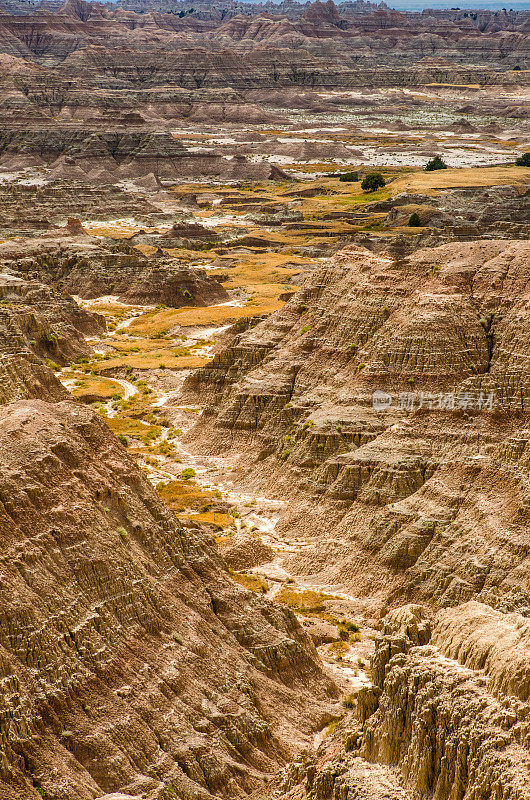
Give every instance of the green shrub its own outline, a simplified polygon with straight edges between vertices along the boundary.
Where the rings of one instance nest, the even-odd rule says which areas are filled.
[[[372,173],[368,173],[361,183],[361,190],[368,192],[373,192],[380,188],[384,187],[387,184],[382,174],[378,172],[374,172]]]
[[[411,227],[420,227],[422,224],[419,215],[415,212],[413,212],[410,217],[408,222],[408,226]]]
[[[120,434],[119,433],[118,438],[122,445],[126,447],[128,446],[128,442],[127,438],[124,434]]]
[[[196,475],[196,471],[192,468],[185,468],[181,473],[180,478],[183,480],[188,480],[195,477]]]
[[[523,166],[530,167],[530,152],[525,152],[521,157],[517,158],[515,164],[518,166]]]
[[[339,181],[342,182],[355,182],[359,180],[359,177],[357,172],[346,172],[339,177]]]
[[[360,631],[360,627],[356,624],[348,620],[342,620],[339,624],[339,626],[350,632],[356,633]]]
[[[429,161],[425,167],[425,171],[434,171],[448,168],[446,163],[444,162],[442,158],[437,155]]]

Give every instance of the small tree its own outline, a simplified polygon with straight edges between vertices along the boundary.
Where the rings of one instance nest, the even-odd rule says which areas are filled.
[[[422,224],[419,215],[415,212],[413,212],[410,217],[408,222],[408,226],[411,227],[420,227]]]
[[[361,190],[368,192],[373,192],[380,188],[384,187],[386,184],[385,180],[382,174],[378,172],[374,172],[372,173],[368,173],[361,183]]]
[[[448,168],[446,163],[444,162],[442,158],[437,155],[433,159],[429,161],[425,167],[425,171],[432,171],[444,169]]]
[[[517,158],[515,162],[517,166],[523,166],[530,167],[530,152],[525,152],[521,157]]]
[[[344,182],[355,182],[359,180],[358,173],[356,172],[347,172],[340,175],[339,180],[339,181]]]

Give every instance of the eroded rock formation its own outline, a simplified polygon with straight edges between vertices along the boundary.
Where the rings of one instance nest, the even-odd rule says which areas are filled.
[[[125,242],[110,243],[106,246],[97,240],[82,235],[81,240],[67,237],[60,242],[35,239],[0,244],[0,264],[23,275],[32,274],[60,289],[83,298],[93,298],[105,295],[117,295],[122,302],[146,304],[162,303],[171,307],[191,305],[198,306],[227,301],[229,295],[219,282],[207,276],[205,271],[184,267],[164,256],[151,259],[146,257],[137,249]],[[76,304],[71,303],[72,310],[81,320],[87,316]],[[16,284],[16,278],[12,278],[12,286]]]
[[[528,472],[525,458],[529,407],[524,365],[529,346],[526,319],[528,297],[527,242],[482,240],[423,250],[398,261],[351,246],[314,272],[281,312],[239,336],[187,381],[188,396],[210,396],[213,402],[193,432],[211,446],[238,454],[247,469],[249,483],[293,500],[281,524],[315,536],[314,547],[285,559],[291,571],[317,573],[322,582],[341,583],[379,603],[394,602],[399,595],[451,606],[478,596],[499,609],[529,609],[525,533],[528,522]],[[334,519],[333,536],[328,534],[329,518]]]
[[[527,627],[525,619],[517,615],[496,614],[490,607],[474,602],[437,614],[431,636],[417,638],[415,626],[426,611],[418,606],[405,607],[383,620],[386,635],[378,639],[370,668],[374,686],[359,690],[357,711],[342,723],[320,757],[291,765],[279,795],[283,798],[361,798],[382,797],[392,800],[432,796],[438,797],[513,798],[520,800],[529,796],[528,706],[526,687],[520,700],[521,688],[527,684],[518,652],[526,646]],[[396,620],[408,618],[410,636]],[[503,688],[497,680],[501,671],[507,680]],[[470,625],[471,641],[466,641]]]
[[[316,664],[314,648],[291,613],[276,608],[232,584],[220,559],[199,528],[183,528],[166,509],[97,413],[71,402],[55,404],[27,400],[0,408],[0,509],[3,543],[0,628],[2,652],[2,793],[5,798],[71,797],[94,798],[116,791],[162,798],[237,796],[260,784],[261,776],[289,756],[292,744],[329,720],[329,699],[335,689]]]

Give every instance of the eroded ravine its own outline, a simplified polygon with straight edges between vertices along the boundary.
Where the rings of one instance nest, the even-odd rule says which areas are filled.
[[[79,301],[81,305],[105,314],[109,331],[100,338],[92,337],[90,342],[95,354],[91,360],[62,369],[61,379],[66,388],[78,394],[84,390],[82,384],[95,378],[116,386],[110,398],[93,403],[163,497],[181,518],[193,519],[206,525],[223,552],[233,543],[241,542],[241,556],[236,559],[242,566],[231,569],[233,579],[250,590],[262,593],[272,601],[285,604],[293,610],[302,624],[311,634],[327,671],[340,687],[345,699],[370,682],[368,664],[373,648],[374,631],[358,617],[356,599],[332,587],[322,586],[290,573],[284,565],[285,556],[295,554],[309,547],[311,543],[298,536],[289,537],[279,533],[275,528],[287,502],[244,491],[238,484],[238,469],[228,457],[197,454],[183,439],[202,411],[198,406],[191,407],[181,403],[181,389],[190,369],[141,369],[120,365],[105,368],[106,363],[114,363],[113,355],[127,347],[134,352],[146,346],[146,340],[131,330],[131,326],[149,307],[127,306],[111,296],[92,301]],[[177,347],[183,336],[187,347],[200,359],[208,359],[228,326],[209,326],[170,330],[163,347]],[[263,545],[270,556],[256,565],[244,563],[249,543]],[[322,741],[323,731],[315,739],[316,746]]]

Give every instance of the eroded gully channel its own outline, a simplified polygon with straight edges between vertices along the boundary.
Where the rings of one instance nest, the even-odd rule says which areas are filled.
[[[155,459],[129,442],[130,451],[136,458],[150,481],[158,490],[189,474],[190,485],[221,498],[229,509],[229,515],[210,515],[210,527],[219,546],[242,534],[250,536],[268,546],[274,555],[268,562],[232,574],[234,580],[263,593],[273,602],[285,603],[293,609],[301,623],[313,637],[325,669],[341,688],[344,698],[348,698],[361,687],[370,683],[368,664],[373,647],[373,630],[364,625],[355,612],[356,599],[331,587],[316,584],[290,573],[285,565],[285,557],[309,547],[310,542],[278,533],[276,526],[287,502],[247,493],[238,486],[235,468],[228,458],[194,453],[189,444],[184,445],[182,439],[196,421],[203,408],[191,407],[179,403],[184,381],[191,369],[166,369],[161,380],[160,369],[141,371],[141,389],[135,376],[132,380],[113,374],[110,379],[121,388],[121,401],[133,401],[140,393],[148,399],[148,410],[166,410],[176,428],[160,426],[160,434],[150,441],[151,451],[166,442],[171,432],[171,452],[165,454],[158,451]],[[121,308],[121,321],[108,334],[88,340],[98,359],[116,351],[113,347],[116,343],[133,345],[142,338],[131,332],[130,325],[149,308],[119,304],[116,298],[104,298]],[[217,327],[186,328],[186,346],[195,347],[194,354],[208,358],[216,345],[216,340],[229,326]],[[110,421],[116,418],[120,404],[115,398],[97,403],[100,413]],[[76,377],[75,368],[66,368],[61,376],[64,385],[70,390],[76,385]],[[93,308],[98,301],[77,300],[87,309]],[[185,516],[203,521],[200,515],[191,510]],[[326,734],[325,730],[315,736],[315,747]],[[139,418],[137,423],[149,430],[149,423]],[[169,331],[178,338],[178,331]]]

